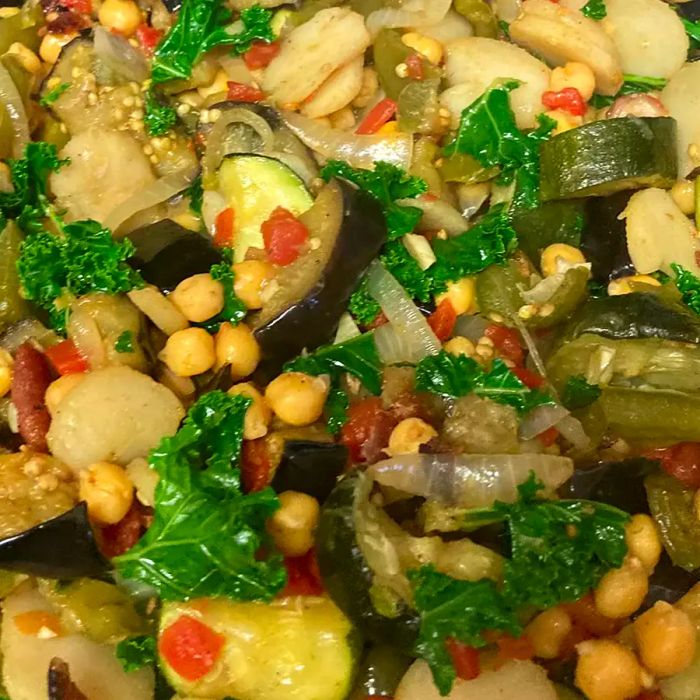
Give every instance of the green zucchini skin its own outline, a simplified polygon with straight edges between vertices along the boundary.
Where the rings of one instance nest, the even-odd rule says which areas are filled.
[[[363,555],[355,536],[355,513],[360,492],[361,478],[356,472],[339,482],[322,509],[317,535],[317,558],[323,582],[332,599],[365,637],[373,641],[387,644],[407,652],[411,652],[418,634],[419,616],[407,610],[395,618],[388,618],[377,612],[372,603],[370,592],[373,581],[373,573]]]
[[[626,117],[596,121],[564,132],[543,143],[541,147],[541,196],[544,201],[608,195],[618,191],[648,187],[671,187],[677,176],[676,143],[676,121],[669,117],[655,117],[651,118]]]

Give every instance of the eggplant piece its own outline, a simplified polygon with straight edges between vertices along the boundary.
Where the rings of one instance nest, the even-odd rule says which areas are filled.
[[[322,503],[327,499],[335,486],[338,478],[343,472],[348,461],[348,450],[343,445],[306,440],[286,440],[280,462],[275,471],[271,486],[278,492],[290,490],[302,492],[312,496]]]
[[[626,207],[631,196],[631,192],[621,192],[608,197],[587,199],[585,206],[585,217],[586,221],[581,238],[580,247],[586,258],[592,265],[591,271],[593,279],[604,284],[614,279],[636,273],[628,251],[625,221],[619,217]]]
[[[577,469],[572,477],[560,490],[560,495],[564,498],[586,499],[604,502],[619,508],[631,514],[650,512],[643,478],[659,469],[659,461],[636,457],[620,461],[602,462],[590,468]]]
[[[380,206],[372,197],[344,182],[336,182],[319,193],[315,206],[301,218],[307,223],[312,234],[322,240],[322,245],[283,269],[278,278],[279,290],[262,310],[255,322],[255,335],[262,352],[262,359],[257,375],[265,381],[276,375],[286,361],[299,355],[305,348],[311,351],[333,339],[341,316],[346,310],[350,297],[359,284],[369,264],[378,254],[386,239],[386,222]]]
[[[71,680],[69,667],[67,663],[55,656],[51,661],[48,672],[48,700],[89,700]]]
[[[61,579],[85,577],[99,578],[106,576],[110,566],[98,549],[94,533],[88,519],[86,503],[82,502],[69,511],[18,534],[0,540],[0,568],[21,573],[43,577]]]
[[[129,262],[135,269],[139,270],[146,281],[156,286],[163,292],[170,292],[183,280],[195,274],[208,272],[212,266],[223,261],[220,251],[215,247],[210,239],[183,227],[171,220],[167,219],[137,229],[129,234],[128,238],[136,248],[135,254]]]
[[[694,22],[695,21],[700,20],[700,0],[692,0],[689,2],[682,2],[672,5],[673,9],[683,18]]]
[[[660,560],[649,579],[649,590],[640,611],[641,612],[651,607],[658,601],[663,601],[673,604],[686,594],[690,588],[700,581],[700,571],[690,572],[673,564],[668,554],[664,550]]]
[[[625,339],[660,338],[667,340],[696,344],[700,343],[700,317],[679,304],[665,301],[658,294],[635,292],[625,295],[591,299],[579,309],[564,331],[563,338],[568,341],[575,339],[587,332],[616,340]]]

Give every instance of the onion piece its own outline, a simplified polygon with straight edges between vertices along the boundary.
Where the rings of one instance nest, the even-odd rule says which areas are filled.
[[[417,199],[396,200],[398,205],[416,207],[422,211],[423,215],[417,229],[423,231],[438,231],[442,229],[450,236],[456,236],[465,232],[469,227],[468,223],[454,207],[444,200],[440,199],[433,200]]]
[[[120,78],[126,81],[131,81],[141,83],[149,77],[149,67],[143,52],[131,45],[127,39],[98,26],[94,33],[94,45],[95,55],[98,62],[97,73],[101,69],[110,75],[103,76],[110,79],[103,82],[113,82],[114,77]]]
[[[261,137],[263,144],[263,152],[271,151],[274,140],[274,135],[271,127],[263,117],[249,110],[242,108],[234,108],[222,112],[221,116],[214,124],[207,137],[207,144],[202,163],[203,177],[205,181],[217,170],[224,156],[227,155],[225,145],[225,137],[227,128],[232,124],[241,123],[248,125]],[[229,152],[249,152],[249,148],[239,149]]]
[[[580,421],[571,415],[568,415],[560,420],[556,425],[556,427],[560,434],[572,445],[575,450],[584,450],[590,446],[591,441],[584,429]]]
[[[116,234],[120,226],[134,215],[163,202],[178,194],[188,187],[194,179],[195,175],[190,167],[185,170],[179,171],[158,179],[116,206],[105,218],[104,225]]]
[[[18,90],[7,69],[0,62],[0,102],[5,108],[11,123],[13,134],[12,153],[14,158],[21,158],[25,147],[30,139],[29,123],[25,107]]]
[[[385,28],[411,27],[416,28],[426,25],[436,24],[444,19],[452,4],[451,0],[408,0],[399,8],[387,7],[374,11],[367,17],[366,24],[369,31],[374,37],[381,30]]]
[[[187,319],[172,302],[163,295],[156,287],[149,285],[143,288],[130,291],[127,295],[134,305],[141,311],[164,333],[169,336],[178,331],[190,327]]]
[[[541,376],[547,381],[547,375],[545,366],[538,348],[534,339],[527,329],[522,321],[515,315],[512,320],[521,334],[529,353],[529,358]]]
[[[430,454],[409,454],[378,462],[367,469],[368,475],[382,485],[394,488],[409,494],[435,500],[446,505],[469,508],[490,507],[495,501],[515,502],[518,497],[517,487],[528,480],[531,472],[545,485],[545,495],[551,494],[572,476],[574,469],[572,460],[565,457],[537,454],[474,455]]]
[[[103,367],[107,362],[107,351],[97,323],[93,317],[88,313],[77,310],[71,314],[68,325],[68,336],[73,342],[80,353],[87,361],[89,366],[93,370]]]
[[[389,162],[406,170],[410,168],[413,152],[413,138],[411,134],[400,133],[392,136],[372,135],[359,135],[332,128],[314,120],[293,112],[283,112],[282,116],[286,124],[303,143],[318,154],[329,159],[340,159],[357,168],[372,169],[377,161]]]
[[[569,411],[559,404],[548,404],[536,407],[525,416],[520,425],[519,430],[519,437],[524,440],[529,440],[557,425],[561,420],[569,415]]]
[[[441,345],[425,318],[401,285],[384,267],[379,261],[375,259],[368,268],[367,281],[369,293],[376,299],[390,323],[396,338],[397,345],[402,347],[401,357],[395,358],[393,362],[408,362],[415,363],[427,356],[439,353]],[[380,339],[380,344],[385,341]]]

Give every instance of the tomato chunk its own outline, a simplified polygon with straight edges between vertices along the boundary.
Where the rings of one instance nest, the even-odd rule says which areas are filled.
[[[379,397],[371,397],[352,404],[348,411],[348,419],[341,431],[341,442],[348,448],[351,459],[355,462],[372,462],[377,460],[388,443],[390,435],[397,422],[390,412],[383,408],[382,401]]]
[[[647,453],[648,457],[659,460],[663,468],[667,473],[680,481],[684,486],[694,489],[700,488],[700,442],[682,442],[667,448],[656,449]]]
[[[253,103],[261,101],[264,97],[264,93],[259,88],[241,83],[232,81],[227,82],[228,89],[227,98],[234,101]]]
[[[375,105],[369,112],[356,131],[357,135],[366,135],[375,133],[396,115],[398,109],[398,105],[393,99],[385,98]]]
[[[540,375],[524,367],[520,367],[516,366],[511,370],[520,380],[524,384],[531,389],[536,389],[543,385],[545,379]]]
[[[460,679],[467,680],[472,680],[476,678],[480,675],[480,661],[478,651],[473,647],[458,641],[453,638],[449,638],[446,642],[447,649],[452,659],[456,674]]]
[[[580,116],[584,115],[587,109],[587,105],[578,89],[571,87],[567,87],[558,92],[548,91],[542,94],[542,104],[550,110],[562,110],[576,116]]]
[[[254,70],[266,67],[280,52],[280,43],[277,41],[270,43],[259,41],[253,43],[250,49],[242,55],[248,69]]]
[[[447,299],[443,299],[439,304],[436,309],[427,319],[428,323],[435,334],[440,341],[444,342],[452,336],[457,318],[457,314],[451,302]]]
[[[138,26],[135,33],[136,39],[144,52],[148,57],[152,56],[163,35],[162,31],[144,23]]]
[[[48,348],[44,353],[59,374],[64,375],[76,373],[82,373],[89,370],[89,364],[87,360],[80,352],[72,340],[66,340]]]
[[[86,14],[90,14],[92,11],[92,0],[61,0],[61,5],[66,8],[71,9],[79,13]]]
[[[220,654],[225,642],[225,637],[197,619],[188,615],[183,615],[161,633],[159,641],[159,652],[173,670],[188,681],[196,681],[206,675],[214,666]]]
[[[519,334],[513,329],[503,326],[494,324],[487,327],[484,332],[485,336],[492,341],[499,355],[506,359],[509,359],[517,365],[522,365],[524,358],[524,353],[520,341]]]
[[[290,212],[282,207],[277,207],[272,213],[269,219],[261,225],[265,246],[270,262],[283,266],[287,265],[295,261],[299,256],[303,247],[309,238],[308,228]]]
[[[498,650],[496,661],[497,666],[501,665],[511,660],[528,660],[534,658],[534,648],[529,638],[525,635],[516,638],[506,634],[497,638],[496,643]]]
[[[233,233],[235,217],[234,210],[230,207],[223,210],[217,215],[214,226],[214,237],[213,242],[216,247],[231,247],[233,242]]]
[[[324,591],[314,550],[312,549],[305,554],[299,557],[285,557],[284,561],[287,572],[287,583],[280,595],[282,597],[300,595],[316,596],[321,595]]]
[[[256,492],[261,490],[269,484],[271,471],[271,464],[266,442],[267,441],[263,438],[252,440],[247,440],[243,442],[241,461],[241,477],[243,488],[246,493]]]

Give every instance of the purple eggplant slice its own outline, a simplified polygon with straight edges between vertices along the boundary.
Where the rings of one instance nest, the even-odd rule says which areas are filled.
[[[48,672],[48,700],[89,700],[71,680],[69,667],[66,662],[55,656],[51,661]]]

